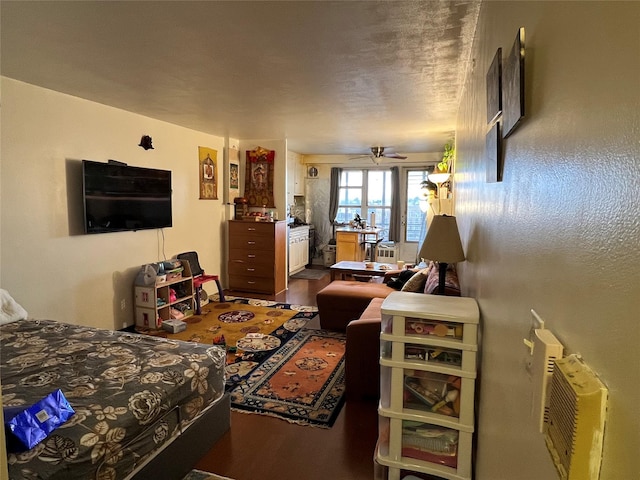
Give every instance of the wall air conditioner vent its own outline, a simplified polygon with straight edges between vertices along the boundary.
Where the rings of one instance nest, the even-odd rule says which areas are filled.
[[[559,474],[563,480],[598,480],[600,471],[608,391],[605,386],[578,355],[571,355],[557,361],[553,373],[549,403],[549,412],[545,435],[545,440]]]
[[[549,329],[535,329],[534,334],[534,342],[532,368],[533,390],[533,417],[540,432],[544,434],[544,425],[548,423],[549,413],[549,407],[550,387],[556,361],[562,357],[563,351],[563,346]]]

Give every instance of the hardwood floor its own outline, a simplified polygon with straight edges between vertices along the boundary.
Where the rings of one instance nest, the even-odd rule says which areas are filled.
[[[196,468],[240,480],[370,480],[374,478],[373,456],[377,435],[377,405],[373,403],[350,402],[346,401],[333,427],[328,429],[293,424],[281,419],[260,415],[231,412],[231,428],[200,461]],[[267,299],[303,305],[316,305],[315,294],[331,281],[328,275],[320,280],[290,279],[289,288],[285,293],[275,296],[268,296],[229,291],[224,293],[232,295]]]

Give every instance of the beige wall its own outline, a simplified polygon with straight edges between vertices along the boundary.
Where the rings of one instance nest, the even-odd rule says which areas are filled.
[[[565,346],[568,353],[578,353],[598,373],[610,391],[601,480],[637,479],[640,468],[640,385],[640,273],[640,128],[640,2],[490,2],[483,3],[472,56],[474,65],[467,78],[457,126],[456,211],[468,259],[459,265],[464,293],[477,298],[482,312],[482,355],[479,394],[477,480],[544,480],[557,478],[541,435],[535,431],[530,413],[532,385],[524,367],[526,352],[522,339],[527,336],[531,323],[530,309],[535,309]],[[485,75],[498,46],[507,54],[521,25],[526,29],[526,119],[505,144],[504,182],[485,184],[485,144],[486,122]]]
[[[211,273],[220,272],[224,239],[223,228],[225,210],[222,205],[223,185],[218,185],[219,200],[198,200],[198,145],[218,150],[218,177],[222,174],[224,138],[205,134],[2,77],[1,185],[2,199],[0,214],[1,224],[0,283],[34,318],[45,318],[104,328],[122,328],[124,323],[133,324],[132,283],[140,265],[168,258],[182,251],[195,250],[199,253],[202,266]],[[163,236],[156,230],[89,235],[76,234],[82,226],[81,159],[100,161],[115,159],[132,165],[172,170],[173,188],[173,228],[163,229]],[[155,149],[146,151],[137,145],[144,134],[152,135]],[[121,300],[125,300],[125,310],[121,309]]]

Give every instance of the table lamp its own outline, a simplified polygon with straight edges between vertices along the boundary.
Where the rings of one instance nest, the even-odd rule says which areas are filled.
[[[420,258],[431,260],[439,263],[439,279],[438,294],[444,294],[446,273],[448,263],[454,263],[465,260],[465,257],[461,242],[456,220],[455,216],[441,215],[435,215],[433,219],[419,253]]]

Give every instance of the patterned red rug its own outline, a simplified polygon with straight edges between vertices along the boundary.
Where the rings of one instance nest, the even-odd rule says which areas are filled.
[[[245,378],[241,380],[231,392],[232,409],[240,411],[275,416],[298,424],[318,426],[328,428],[332,426],[336,419],[344,400],[344,356],[346,340],[345,334],[331,331],[310,329],[302,329]]]

